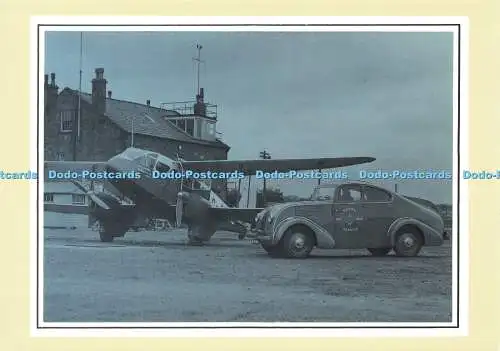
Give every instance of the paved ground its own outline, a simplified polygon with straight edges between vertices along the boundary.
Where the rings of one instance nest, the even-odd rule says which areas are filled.
[[[214,321],[225,322],[304,321],[345,322],[451,322],[451,249],[448,241],[443,247],[424,249],[419,257],[406,259],[391,256],[380,258],[371,257],[363,250],[349,250],[313,251],[313,257],[305,260],[272,259],[258,246],[237,239],[235,234],[217,233],[207,247],[190,247],[185,245],[184,231],[173,231],[165,233],[146,232],[132,233],[109,244],[99,242],[97,233],[84,227],[75,230],[45,229],[44,318],[47,322],[79,321],[83,322],[110,321],[122,322],[143,321],[169,322]]]

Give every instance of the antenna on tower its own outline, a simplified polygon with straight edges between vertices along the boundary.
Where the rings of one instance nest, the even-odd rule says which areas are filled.
[[[197,64],[197,84],[196,95],[199,95],[200,93],[200,64],[205,62],[201,60],[201,55],[202,45],[198,44],[196,45],[197,53],[197,57],[194,57],[193,59]]]

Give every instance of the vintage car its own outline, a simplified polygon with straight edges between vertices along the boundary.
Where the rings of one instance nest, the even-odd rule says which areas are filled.
[[[271,256],[295,258],[306,258],[314,247],[325,249],[367,249],[373,256],[384,256],[393,250],[397,256],[417,256],[423,246],[438,246],[443,244],[444,223],[441,216],[432,208],[419,201],[401,195],[374,185],[362,182],[346,182],[348,183],[321,185],[316,187],[309,201],[283,203],[267,207],[256,216],[252,231],[249,237],[262,246]]]
[[[443,219],[445,228],[444,239],[447,240],[451,239],[453,218],[452,213],[452,206],[448,204],[441,204],[437,205],[439,211]]]

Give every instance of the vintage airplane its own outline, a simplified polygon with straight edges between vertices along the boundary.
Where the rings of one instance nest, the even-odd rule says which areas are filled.
[[[297,159],[220,160],[188,161],[179,158],[175,160],[151,151],[131,147],[105,162],[89,162],[45,161],[45,180],[49,176],[49,172],[64,173],[69,171],[76,177],[69,179],[89,196],[89,226],[99,222],[101,242],[110,242],[116,237],[123,237],[130,228],[151,218],[160,218],[167,219],[178,227],[184,223],[189,225],[188,235],[190,242],[198,244],[210,239],[215,232],[222,229],[240,233],[247,227],[243,224],[252,224],[260,208],[238,208],[230,207],[212,190],[210,182],[193,179],[156,179],[152,174],[165,173],[173,170],[179,174],[188,170],[194,172],[232,172],[237,171],[246,176],[255,175],[257,171],[272,172],[287,172],[293,170],[301,170],[330,169],[372,162],[376,158],[368,157],[356,157]],[[103,191],[97,192],[82,185],[82,172],[89,171],[123,172],[127,173],[134,172],[140,174],[140,178],[107,179]],[[50,211],[50,205],[46,203],[45,208]]]

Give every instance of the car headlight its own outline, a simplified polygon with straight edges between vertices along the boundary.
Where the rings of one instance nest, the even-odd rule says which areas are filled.
[[[270,210],[268,215],[266,219],[267,219],[268,224],[271,224],[280,212],[280,208],[276,207]]]
[[[254,220],[256,223],[260,221],[262,219],[264,212],[265,211],[260,211],[262,212],[259,212],[256,216]]]

